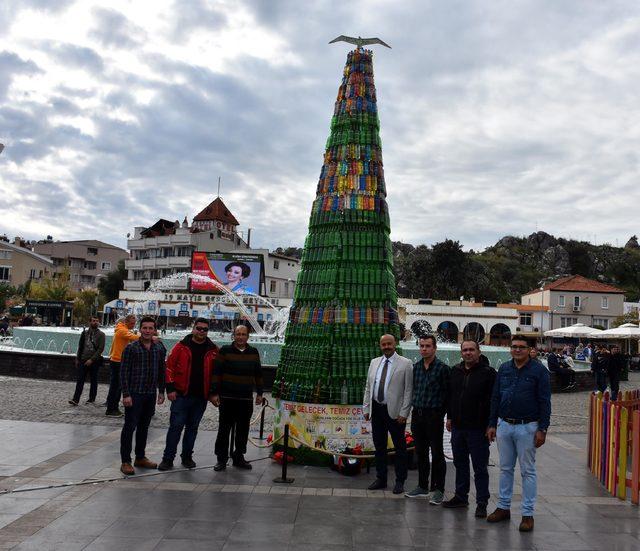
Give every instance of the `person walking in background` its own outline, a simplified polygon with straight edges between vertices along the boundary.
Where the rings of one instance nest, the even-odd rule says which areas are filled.
[[[487,517],[487,521],[493,523],[510,519],[510,511],[513,489],[515,463],[519,461],[522,480],[522,519],[518,529],[522,532],[528,532],[534,529],[534,512],[537,494],[537,477],[535,460],[536,450],[546,442],[546,433],[550,423],[551,403],[549,372],[540,362],[529,358],[530,346],[526,338],[517,335],[512,338],[511,349],[512,359],[500,365],[492,393],[490,415],[487,436],[490,442],[497,439],[500,462],[499,497],[497,509]]]
[[[253,410],[253,390],[256,390],[255,405],[263,404],[263,377],[259,351],[248,344],[248,326],[238,325],[234,330],[232,343],[221,347],[215,359],[210,391],[210,400],[214,406],[219,407],[219,426],[215,446],[215,453],[217,457],[217,463],[214,467],[215,472],[225,470],[229,457],[229,440],[231,429],[235,425],[234,453],[232,457],[233,465],[239,468],[251,470],[252,466],[245,458],[251,417]]]
[[[73,398],[68,403],[77,407],[84,387],[87,372],[90,372],[90,387],[89,398],[86,403],[94,403],[96,398],[98,385],[98,372],[103,362],[102,354],[105,346],[105,334],[99,328],[99,318],[93,315],[90,319],[89,328],[84,329],[81,335],[76,356],[77,382]]]
[[[414,438],[419,474],[419,483],[415,489],[404,495],[410,498],[428,498],[432,505],[439,505],[443,503],[446,472],[446,465],[443,446],[444,418],[448,403],[450,371],[449,366],[436,357],[437,345],[435,336],[428,335],[419,338],[419,347],[421,359],[412,366],[413,376],[412,413],[411,432]],[[431,483],[429,487],[430,470],[431,472]],[[428,458],[431,452],[432,461]]]
[[[106,403],[106,415],[118,417],[122,416],[119,406],[121,394],[120,379],[120,365],[122,353],[126,346],[130,343],[141,338],[133,331],[136,321],[136,316],[133,314],[129,314],[122,320],[118,322],[115,328],[109,356],[110,374],[110,381],[109,390]]]
[[[607,375],[609,360],[609,352],[605,346],[596,345],[595,349],[592,356],[591,365],[591,371],[594,375],[595,381],[596,392],[605,392],[607,387]]]
[[[195,468],[196,464],[193,460],[192,456],[199,425],[206,409],[214,363],[219,348],[208,337],[209,321],[203,317],[195,320],[192,332],[174,346],[167,360],[166,373],[166,385],[167,397],[171,402],[170,426],[167,433],[166,444],[162,460],[157,469],[163,471],[172,469],[180,438],[184,428],[181,458],[182,465],[188,468]]]
[[[365,420],[371,420],[372,434],[375,451],[376,479],[367,489],[372,490],[384,489],[387,485],[387,442],[390,433],[396,453],[395,458],[395,473],[396,477],[393,493],[400,494],[404,492],[404,483],[407,477],[408,468],[405,432],[406,424],[411,408],[413,381],[412,365],[410,360],[401,356],[396,353],[396,341],[393,335],[385,334],[380,339],[380,347],[383,355],[370,361],[363,399],[363,411]]]
[[[611,389],[611,400],[617,400],[619,392],[619,384],[621,375],[625,368],[626,364],[626,357],[621,352],[619,346],[614,345],[611,350],[607,365],[607,374],[609,381],[609,385]]]
[[[491,398],[497,371],[480,361],[480,346],[476,341],[466,340],[461,345],[461,353],[463,361],[452,368],[447,413],[447,430],[451,432],[451,445],[456,473],[455,482],[455,496],[442,504],[446,508],[467,507],[470,487],[470,457],[473,466],[476,495],[476,506],[475,517],[484,519],[487,515],[487,506],[490,495],[488,465],[490,453],[486,433],[489,423]]]
[[[121,435],[121,472],[126,475],[135,475],[134,467],[153,469],[157,468],[157,463],[150,461],[145,455],[149,424],[155,412],[155,404],[161,405],[164,401],[165,381],[165,348],[154,337],[156,332],[155,319],[146,315],[140,321],[140,338],[126,346],[122,353],[120,379],[125,410],[125,420]],[[135,431],[135,460],[132,467],[131,460],[132,442]]]

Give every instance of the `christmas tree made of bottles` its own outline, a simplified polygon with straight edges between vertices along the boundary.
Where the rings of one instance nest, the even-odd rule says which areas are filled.
[[[358,48],[348,54],[341,85],[339,89],[310,220],[284,344],[273,389],[274,395],[280,399],[306,403],[361,404],[370,359],[380,355],[379,337],[387,332],[399,338],[397,301],[385,184],[371,51]]]

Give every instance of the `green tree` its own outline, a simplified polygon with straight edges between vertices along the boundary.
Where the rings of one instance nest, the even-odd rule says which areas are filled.
[[[70,285],[70,277],[69,272],[65,270],[63,273],[55,274],[55,277],[49,276],[43,277],[41,280],[32,282],[27,292],[27,297],[32,299],[41,300],[69,300],[73,299],[74,295]]]
[[[119,293],[124,287],[124,281],[127,275],[124,260],[120,260],[118,263],[117,268],[108,273],[105,277],[101,278],[98,283],[98,289],[106,303],[119,297]]]
[[[7,283],[0,283],[0,314],[4,310],[10,298],[18,294],[16,288]]]
[[[96,305],[96,301],[99,297],[98,291],[94,289],[85,289],[78,292],[74,300],[73,312],[75,324],[84,324],[88,323],[89,319],[97,310]]]

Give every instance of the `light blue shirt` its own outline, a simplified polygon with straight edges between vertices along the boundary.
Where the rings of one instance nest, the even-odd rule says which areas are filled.
[[[381,402],[378,402],[379,403],[386,405],[387,401],[387,393],[390,379],[393,372],[394,366],[394,360],[397,356],[397,353],[393,352],[395,353],[388,359],[389,362],[385,382],[384,391],[384,395],[385,399]],[[384,355],[378,367],[376,374],[373,391],[373,399],[377,402],[379,384],[381,378],[384,365],[387,359]]]

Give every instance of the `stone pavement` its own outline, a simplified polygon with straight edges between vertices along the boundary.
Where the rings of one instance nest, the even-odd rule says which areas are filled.
[[[281,469],[269,459],[255,462],[251,473],[230,468],[219,474],[210,469],[178,472],[105,483],[0,495],[0,549],[73,549],[238,550],[302,549],[306,551],[379,550],[404,550],[420,548],[469,550],[484,549],[615,550],[640,549],[640,513],[637,507],[608,496],[585,468],[585,434],[551,434],[538,456],[539,492],[535,532],[521,535],[516,529],[520,519],[517,501],[511,522],[494,526],[473,517],[473,506],[468,510],[447,510],[416,500],[365,490],[374,474],[345,477],[326,468],[291,466],[289,473],[296,479],[293,485],[277,485],[272,482]],[[119,476],[119,430],[113,427],[0,420],[0,488],[20,488]],[[216,432],[200,431],[194,459],[201,465],[214,464],[212,450]],[[164,445],[164,429],[152,428],[147,456],[159,460]],[[254,459],[266,456],[266,451],[250,446],[248,457]],[[492,494],[497,486],[498,470],[495,466],[490,467]],[[448,463],[447,494],[451,495],[454,468]],[[417,473],[411,470],[407,488],[415,486]],[[494,444],[492,462],[497,458]]]

